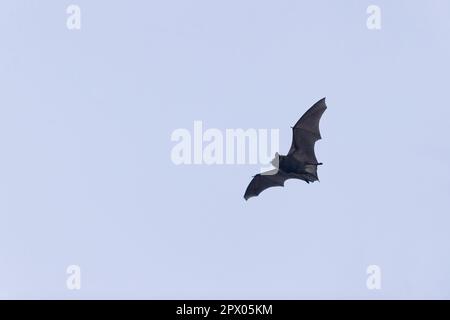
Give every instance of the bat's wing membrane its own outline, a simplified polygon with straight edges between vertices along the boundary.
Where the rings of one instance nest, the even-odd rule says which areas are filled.
[[[282,172],[277,169],[275,169],[263,173],[255,175],[248,186],[243,197],[247,200],[252,197],[257,196],[263,191],[271,187],[279,186],[283,187],[285,181],[291,177],[289,175]]]
[[[269,188],[278,186],[283,187],[286,180],[294,178],[306,181],[308,183],[315,178],[308,174],[285,173],[276,169],[274,169],[263,173],[255,175],[248,186],[243,197],[247,200],[252,197],[258,196],[260,193]]]
[[[319,123],[322,115],[327,107],[325,101],[325,97],[316,103],[308,110],[304,114],[298,121],[293,128],[293,140],[288,155],[293,155],[298,160],[304,163],[310,163],[315,164],[317,161],[314,150],[315,142],[321,139],[321,136],[319,128]],[[311,173],[317,177],[317,170],[316,166],[310,166],[307,171],[311,171]]]

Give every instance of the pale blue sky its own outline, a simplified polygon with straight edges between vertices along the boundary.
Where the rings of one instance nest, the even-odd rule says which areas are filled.
[[[447,0],[419,1],[263,1],[259,0],[237,1],[28,1],[8,0],[0,4],[0,298],[371,298],[450,298],[450,144],[450,114],[448,94],[450,67],[450,4]],[[192,127],[194,120],[202,120],[207,128],[280,128],[280,151],[287,152],[291,141],[290,127],[311,104],[326,95],[328,107],[321,124],[323,139],[317,145],[321,182],[308,185],[300,181],[287,181],[285,189],[275,188],[246,203],[242,197],[251,175],[259,170],[259,166],[175,166],[170,159],[172,130]],[[66,266],[73,264],[81,265],[83,286],[79,292],[66,290]],[[372,3],[382,7],[382,30],[372,32],[366,28],[366,7]],[[66,7],[73,2],[82,9],[82,27],[79,32],[66,29]],[[369,291],[366,287],[366,266],[376,264],[382,268],[382,291]]]

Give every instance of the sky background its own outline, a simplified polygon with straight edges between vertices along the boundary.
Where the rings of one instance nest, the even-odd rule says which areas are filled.
[[[419,1],[295,1],[291,0],[163,1],[27,1],[1,1],[0,18],[0,298],[38,298],[85,299],[102,298],[254,299],[349,298],[367,299],[420,298],[450,298],[450,111],[448,98],[450,66],[450,2],[445,0]],[[306,109],[326,95],[328,107],[320,125],[323,139],[316,146],[321,182],[308,185],[301,181],[288,181],[285,188],[274,188],[246,202],[242,194],[259,165],[173,165],[170,156],[174,144],[169,137],[176,128],[192,129],[194,120],[202,120],[205,128],[280,128],[280,153],[287,153],[291,142],[291,127]],[[66,7],[73,3],[81,7],[81,31],[69,31],[66,26]],[[73,264],[81,266],[81,291],[66,289],[66,267]],[[367,8],[372,3],[381,7],[382,29],[376,31],[366,28]],[[382,269],[382,290],[368,290],[366,268],[374,263]]]

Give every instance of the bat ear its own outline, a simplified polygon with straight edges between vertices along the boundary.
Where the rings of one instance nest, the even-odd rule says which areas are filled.
[[[278,152],[276,152],[275,155],[274,159],[271,162],[271,163],[274,167],[279,168],[280,156]]]

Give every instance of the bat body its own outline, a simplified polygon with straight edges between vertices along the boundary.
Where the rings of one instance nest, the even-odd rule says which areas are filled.
[[[327,107],[325,101],[325,97],[313,105],[298,121],[292,129],[293,135],[291,147],[287,155],[280,155],[276,153],[275,158],[271,161],[275,169],[259,174],[255,175],[248,186],[244,195],[245,200],[258,195],[266,189],[276,186],[284,186],[284,182],[288,179],[299,179],[308,183],[318,181],[317,166],[323,165],[317,161],[314,150],[315,142],[321,139],[319,128],[320,119]]]

